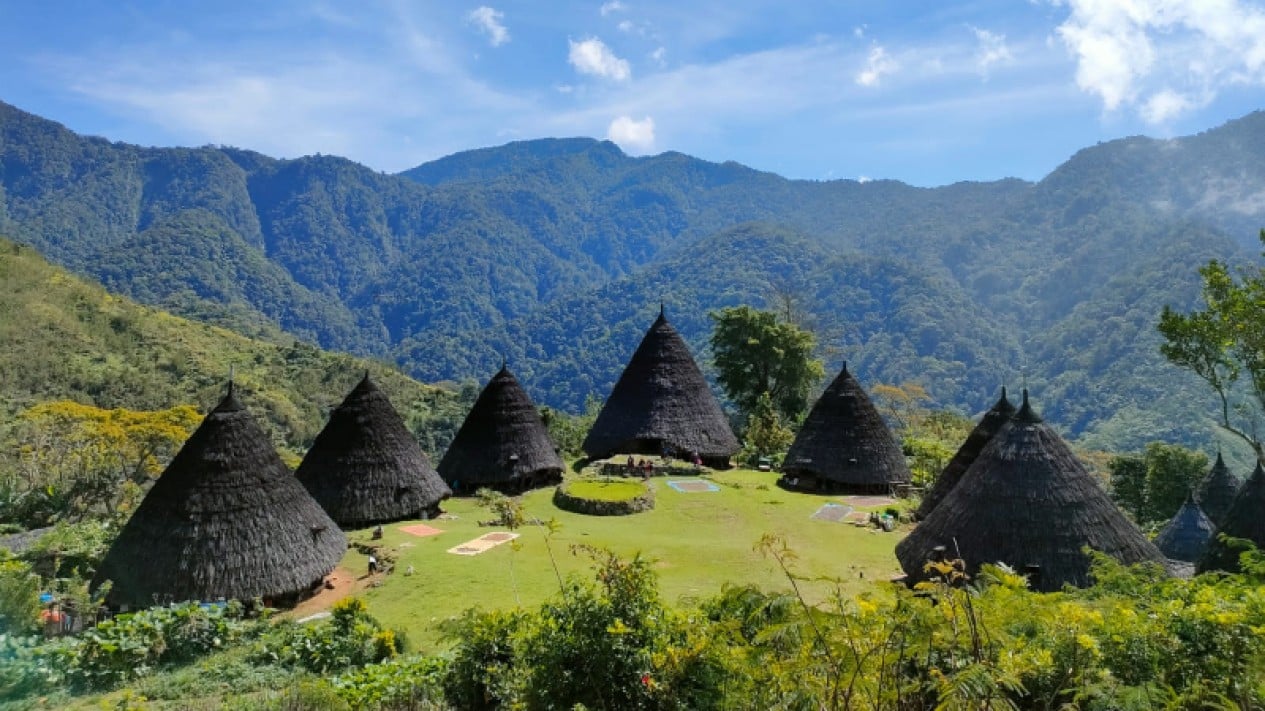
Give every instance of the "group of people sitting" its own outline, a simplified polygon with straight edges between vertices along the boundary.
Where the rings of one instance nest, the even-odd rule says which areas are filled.
[[[651,460],[643,458],[635,461],[634,456],[629,455],[625,464],[625,468],[630,475],[640,473],[645,479],[654,474],[655,465]],[[691,452],[688,457],[682,457],[688,462],[692,464],[696,471],[702,466],[701,456],[696,452]],[[670,468],[672,457],[666,449],[662,458],[664,468]]]

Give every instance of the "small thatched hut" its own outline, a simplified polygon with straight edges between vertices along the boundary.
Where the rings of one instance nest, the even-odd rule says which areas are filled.
[[[582,446],[590,458],[603,458],[617,453],[658,454],[668,450],[682,457],[696,452],[705,464],[715,467],[729,467],[729,458],[741,448],[730,427],[728,421],[684,341],[669,323],[662,310],[639,345],[605,403]]]
[[[848,371],[845,363],[840,373],[810,410],[784,461],[781,483],[790,488],[819,492],[890,493],[911,483],[911,474],[900,446],[864,390]]]
[[[262,598],[276,605],[292,602],[316,587],[341,559],[348,547],[343,533],[307,492],[276,453],[267,435],[236,397],[230,381],[227,395],[192,434],[142,501],[105,556],[91,585],[95,590],[107,580],[113,582],[106,601],[113,606],[144,607],[176,601]]]
[[[1239,478],[1229,471],[1219,450],[1215,463],[1196,489],[1195,498],[1203,511],[1214,525],[1221,525],[1243,483]]]
[[[1015,411],[1014,405],[1008,400],[1005,387],[1002,387],[1000,399],[983,415],[981,420],[970,433],[958,451],[945,467],[930,489],[926,492],[916,513],[918,519],[925,519],[930,513],[958,483],[963,475],[990,440],[1012,416]]]
[[[411,518],[432,518],[438,515],[440,502],[451,494],[385,394],[377,388],[367,372],[364,377],[331,414],[328,423],[315,440],[296,472],[297,478],[339,526],[348,529]]]
[[[512,493],[560,482],[564,465],[535,405],[510,371],[504,365],[482,391],[438,466],[438,473],[457,495],[472,495],[480,488],[486,487]]]
[[[1154,542],[1156,546],[1168,559],[1190,563],[1196,563],[1201,559],[1214,534],[1215,526],[1202,510],[1192,495],[1188,495],[1184,504],[1160,532]]]
[[[1021,408],[986,446],[947,497],[896,548],[897,557],[911,582],[928,578],[924,567],[941,546],[948,558],[962,558],[968,574],[975,575],[982,564],[1000,562],[1031,573],[1034,590],[1056,591],[1066,584],[1085,587],[1089,582],[1090,559],[1082,550],[1088,546],[1127,564],[1149,561],[1163,564],[1165,558],[1115,505],[1055,431],[1042,422],[1029,403],[1025,389]]]
[[[1240,570],[1239,559],[1241,551],[1228,545],[1220,539],[1221,535],[1250,540],[1259,548],[1265,548],[1265,470],[1258,461],[1253,473],[1240,489],[1198,565],[1198,571],[1221,570],[1236,572]]]

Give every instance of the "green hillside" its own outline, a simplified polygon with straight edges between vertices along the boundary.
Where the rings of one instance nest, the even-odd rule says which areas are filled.
[[[1048,417],[1070,433],[1109,447],[1128,447],[1155,436],[1205,443],[1211,434],[1200,414],[1212,403],[1190,380],[1158,359],[1152,325],[1162,304],[1186,308],[1197,295],[1196,267],[1211,256],[1246,263],[1256,230],[1265,220],[1265,114],[1253,114],[1193,137],[1165,140],[1130,138],[1084,149],[1037,184],[1014,180],[919,188],[892,181],[793,181],[732,163],[710,163],[677,153],[631,158],[607,141],[548,138],[465,152],[392,176],[328,155],[282,161],[234,148],[158,149],[88,138],[0,103],[0,231],[120,293],[174,313],[264,336],[272,326],[320,347],[390,359],[422,381],[481,379],[506,355],[541,404],[577,410],[588,395],[604,396],[661,300],[682,333],[698,348],[710,329],[706,311],[735,303],[768,304],[772,292],[799,298],[828,360],[848,359],[866,381],[917,380],[943,406],[978,412],[1000,382],[1026,381],[1042,391]]]
[[[138,305],[49,264],[31,248],[0,239],[0,343],[0,417],[7,421],[17,412],[40,401],[68,399],[103,408],[154,410],[190,403],[205,411],[221,398],[230,367],[246,404],[266,421],[276,440],[293,451],[303,451],[322,426],[328,410],[336,405],[368,368],[402,413],[428,435],[422,442],[434,451],[446,445],[466,410],[456,394],[421,384],[382,364],[322,351],[283,333],[274,326],[256,325],[261,341]]]

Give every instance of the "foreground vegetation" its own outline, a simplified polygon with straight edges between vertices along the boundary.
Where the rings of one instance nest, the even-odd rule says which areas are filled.
[[[787,576],[779,591],[744,585],[723,586],[697,602],[675,606],[665,603],[652,562],[582,546],[593,576],[574,575],[542,604],[494,611],[471,610],[444,626],[451,649],[409,651],[404,639],[368,614],[355,598],[339,604],[327,622],[273,625],[240,617],[240,610],[178,606],[119,618],[77,639],[48,642],[4,638],[0,680],[1,707],[226,708],[326,709],[345,708],[833,709],[1030,708],[1148,709],[1259,708],[1265,699],[1265,559],[1253,551],[1241,576],[1206,575],[1190,581],[1168,579],[1156,568],[1125,569],[1104,558],[1095,563],[1096,587],[1050,594],[1030,593],[1022,577],[1002,568],[987,568],[977,580],[964,581],[950,564],[940,567],[941,580],[914,591],[885,584],[855,595],[838,590],[824,605],[812,606],[797,594],[796,557],[780,538],[768,537],[759,547]]]

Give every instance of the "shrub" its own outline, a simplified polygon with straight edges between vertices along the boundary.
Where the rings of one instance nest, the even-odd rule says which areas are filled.
[[[300,668],[319,673],[344,670],[382,661],[398,654],[404,650],[404,637],[391,630],[383,630],[375,618],[369,615],[362,600],[353,597],[339,601],[333,607],[331,617],[327,622],[307,625],[286,623],[277,626],[261,642],[253,657],[258,662]]]
[[[258,635],[265,623],[244,618],[244,610],[240,603],[234,602],[222,607],[188,602],[118,616],[86,630],[76,638],[68,639],[64,646],[49,651],[60,663],[68,682],[76,689],[108,689],[118,684],[148,674],[157,666],[184,663]]]
[[[443,679],[448,670],[448,660],[441,657],[411,657],[391,659],[382,663],[369,665],[345,673],[333,678],[330,682],[338,694],[347,704],[356,709],[411,708],[426,707],[437,704],[443,700]]]

